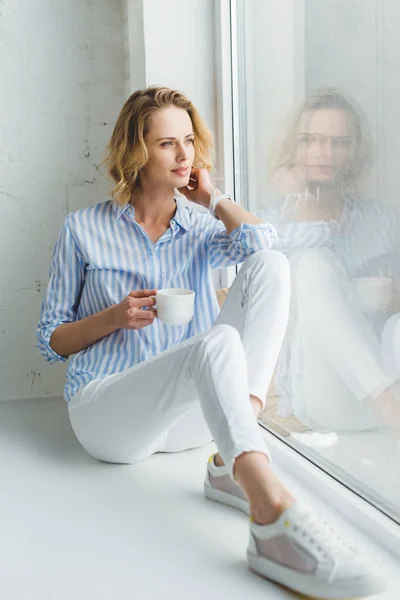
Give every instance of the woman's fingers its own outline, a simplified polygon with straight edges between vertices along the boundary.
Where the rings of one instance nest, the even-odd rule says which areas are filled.
[[[139,307],[150,306],[154,306],[156,303],[156,301],[154,297],[150,296],[151,297],[137,298],[135,305]]]
[[[142,290],[135,290],[130,293],[129,296],[136,298],[148,298],[148,297],[156,294],[157,290],[155,289],[152,290],[146,289]]]
[[[157,312],[153,310],[140,310],[139,312],[138,310],[137,318],[148,320],[151,322],[155,319],[153,318],[157,318]]]
[[[142,327],[145,327],[150,325],[153,324],[153,320],[148,320],[150,321],[142,321],[141,324]]]
[[[179,188],[178,189],[179,192],[186,197],[188,197],[189,190],[186,185],[185,187]]]
[[[196,192],[197,188],[189,189],[188,187],[183,187],[185,188],[179,188],[179,192],[183,194],[188,200],[192,201],[194,200],[194,196]]]
[[[192,167],[191,169],[190,178],[192,180],[197,182],[199,178],[201,171],[201,169]]]

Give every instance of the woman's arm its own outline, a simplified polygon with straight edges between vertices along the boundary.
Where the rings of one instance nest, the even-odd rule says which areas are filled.
[[[223,199],[218,202],[215,211],[216,215],[223,223],[225,225],[226,231],[229,234],[242,224],[249,224],[254,225],[263,224],[262,220],[255,215],[249,212],[240,206],[228,199]]]
[[[72,323],[76,318],[80,299],[85,282],[86,261],[69,226],[69,217],[67,217],[61,230],[56,244],[54,248],[49,271],[49,280],[45,296],[42,303],[41,313],[37,330],[37,346],[43,357],[50,363],[66,361],[66,357],[61,353],[56,352],[50,344],[50,340],[55,330],[64,323]]]
[[[152,323],[157,314],[154,310],[141,310],[145,306],[152,306],[156,303],[153,297],[157,290],[142,290],[133,292],[120,303],[114,305],[98,313],[74,322],[61,324],[53,332],[50,339],[50,347],[59,355],[65,357],[85,349],[96,342],[119,329],[139,329]]]
[[[226,232],[229,234],[243,224],[257,225],[262,223],[261,219],[228,199],[222,199],[217,204],[215,211],[216,216],[220,219],[225,226]],[[209,207],[214,188],[207,170],[193,167],[190,178],[189,187],[180,188],[180,192],[185,195],[187,199],[206,208]]]
[[[43,304],[37,331],[38,349],[48,362],[65,362],[68,356],[84,349],[120,328],[138,329],[152,323],[157,314],[152,310],[141,310],[146,306],[152,307],[156,301],[151,297],[157,290],[148,290],[134,291],[119,303],[93,315],[77,320],[79,304],[85,281],[86,260],[76,241],[67,217],[53,252],[49,273],[49,282]]]
[[[253,253],[259,250],[269,249],[277,244],[278,238],[274,227],[263,222],[260,218],[237,205],[229,199],[220,199],[215,208],[215,214],[219,219],[210,219],[207,243],[211,268],[215,269],[239,264]],[[180,188],[180,192],[184,194],[189,200],[204,207],[209,208],[214,189],[206,169],[192,169],[189,187]]]
[[[313,210],[311,214],[305,214],[311,206],[305,206],[301,199],[293,204],[289,202],[290,198],[286,197],[283,203],[275,204],[267,208],[257,210],[257,214],[261,219],[263,223],[271,223],[276,229],[279,241],[275,248],[287,255],[308,249],[321,247],[333,243],[341,236],[339,224],[330,214],[325,214],[318,210]]]
[[[61,324],[54,330],[50,338],[50,346],[57,354],[63,357],[67,357],[80,351],[85,349],[96,342],[110,334],[116,330],[113,317],[113,306],[98,313],[74,322]]]

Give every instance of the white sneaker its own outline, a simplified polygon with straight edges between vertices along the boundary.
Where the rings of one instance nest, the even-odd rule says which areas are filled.
[[[259,574],[303,594],[320,598],[334,598],[338,599],[376,594],[386,589],[385,581],[379,569],[362,557],[341,540],[337,533],[315,515],[312,509],[305,504],[297,502],[282,514],[277,521],[270,525],[262,526],[250,522],[250,539],[247,554],[250,568]]]
[[[251,522],[250,527],[250,539],[247,556],[250,567],[259,574],[304,594],[316,597],[341,599],[357,596],[366,596],[378,593],[386,589],[386,584],[379,570],[341,540],[337,533],[316,516],[312,508],[303,503],[298,502],[287,510],[271,525],[261,526]],[[230,476],[227,466],[217,467],[214,462],[214,455],[210,455],[203,492],[208,499],[228,505],[249,514],[249,505],[243,492]]]
[[[250,515],[249,504],[242,490],[231,477],[226,466],[217,467],[214,462],[214,455],[211,455],[208,461],[207,468],[206,477],[204,485],[204,494],[208,499],[225,504],[238,509]]]

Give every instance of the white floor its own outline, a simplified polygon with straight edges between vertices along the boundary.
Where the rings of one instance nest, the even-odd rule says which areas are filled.
[[[178,600],[243,600],[272,600],[299,597],[254,575],[248,570],[244,559],[247,540],[247,518],[239,512],[206,501],[201,492],[206,461],[213,447],[174,455],[158,455],[134,467],[102,464],[89,457],[76,441],[69,425],[66,408],[60,399],[0,402],[0,501],[1,517],[0,540],[0,596],[6,600],[126,600],[152,600],[163,598]],[[314,505],[343,529],[350,538],[385,565],[392,584],[391,590],[378,598],[395,600],[400,598],[400,564],[328,509],[313,498]],[[281,473],[286,483],[307,498],[307,492]]]

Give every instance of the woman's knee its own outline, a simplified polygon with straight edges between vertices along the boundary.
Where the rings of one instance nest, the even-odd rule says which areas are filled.
[[[282,253],[276,250],[261,250],[254,253],[247,258],[242,268],[251,273],[252,279],[259,279],[261,282],[273,287],[276,291],[280,290],[286,293],[290,293],[290,264],[286,256]]]
[[[270,249],[265,249],[256,251],[246,258],[244,264],[259,264],[268,266],[270,268],[280,270],[289,270],[289,262],[285,255],[281,252],[276,250]]]
[[[238,330],[234,327],[228,324],[219,324],[214,326],[208,331],[209,335],[206,337],[214,339],[215,343],[224,347],[234,347],[238,345],[242,345],[240,334]]]
[[[306,250],[297,256],[296,265],[296,272],[302,274],[326,272],[327,269],[335,268],[338,264],[332,251],[326,248],[312,248],[307,250]]]
[[[324,248],[314,248],[306,251],[299,256],[292,267],[292,275],[296,284],[295,286],[298,292],[311,293],[315,293],[321,288],[326,289],[327,285],[332,285],[339,284],[342,279],[345,278],[345,274],[331,250]]]

